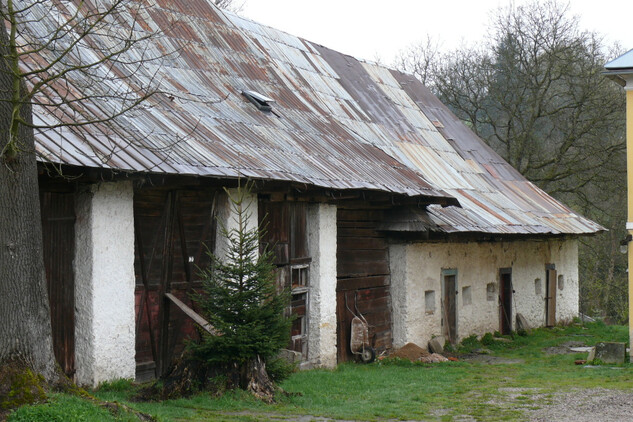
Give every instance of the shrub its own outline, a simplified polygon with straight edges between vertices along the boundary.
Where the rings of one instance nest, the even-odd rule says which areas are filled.
[[[495,343],[494,337],[493,337],[492,333],[488,332],[489,333],[485,333],[481,340],[482,345],[489,346]]]

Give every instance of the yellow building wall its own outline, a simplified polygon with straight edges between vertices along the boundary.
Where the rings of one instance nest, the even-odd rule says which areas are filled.
[[[626,88],[626,125],[627,147],[627,201],[628,205],[627,210],[627,231],[629,235],[633,235],[633,143],[633,80],[628,80]],[[633,344],[633,321],[632,323],[633,312],[633,243],[629,242],[628,249],[628,260],[629,312],[629,345]]]

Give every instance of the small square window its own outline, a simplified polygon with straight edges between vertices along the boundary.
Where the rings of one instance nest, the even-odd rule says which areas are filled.
[[[425,292],[425,310],[426,314],[430,315],[434,313],[435,309],[435,291],[433,290],[428,290],[426,291]]]
[[[466,286],[462,288],[462,302],[463,306],[466,306],[471,305],[472,301],[471,288],[470,286]]]
[[[291,284],[293,290],[300,287],[305,287],[309,285],[309,265],[298,265],[291,267]]]
[[[487,299],[487,301],[495,301],[496,299],[496,288],[495,283],[488,283],[486,287]]]

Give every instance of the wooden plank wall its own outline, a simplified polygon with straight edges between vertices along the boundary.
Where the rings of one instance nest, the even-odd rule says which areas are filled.
[[[74,209],[75,193],[41,192],[40,196],[42,225],[44,262],[46,274],[53,336],[53,347],[56,358],[65,374],[72,379],[75,372],[75,318],[74,271],[73,267],[75,231],[74,229],[75,217]]]
[[[307,359],[308,325],[308,302],[309,268],[303,285],[298,284],[300,277],[298,267],[308,266],[311,261],[308,249],[307,235],[306,204],[301,202],[273,202],[260,198],[258,213],[260,224],[266,229],[262,239],[262,250],[267,248],[274,252],[274,263],[277,269],[276,275],[278,287],[291,289],[290,313],[296,318],[291,328],[291,341],[287,348],[301,353]]]
[[[163,296],[169,292],[193,309],[198,308],[188,294],[200,286],[197,268],[205,268],[209,262],[207,249],[214,251],[216,227],[214,205],[215,191],[210,189],[184,189],[144,188],[135,191],[134,202],[136,246],[135,266],[136,280],[136,345],[137,379],[143,380],[159,376],[167,369],[172,360],[182,352],[185,338],[197,338],[198,334],[193,321]]]
[[[378,352],[392,347],[389,255],[386,236],[376,230],[383,217],[383,210],[343,209],[337,210],[337,324],[338,362],[350,360],[353,356],[349,349],[351,320],[358,311],[366,318],[369,325],[369,340]]]

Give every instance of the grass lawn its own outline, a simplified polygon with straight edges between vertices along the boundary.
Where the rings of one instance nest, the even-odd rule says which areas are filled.
[[[261,403],[243,392],[231,392],[217,399],[204,393],[191,398],[154,403],[134,403],[127,400],[138,388],[126,382],[112,383],[90,393],[103,400],[120,402],[155,416],[161,421],[261,421],[273,419],[297,419],[301,414],[347,420],[452,420],[467,416],[479,420],[522,420],[523,410],[545,406],[556,392],[598,387],[617,389],[631,389],[633,385],[633,366],[586,368],[582,365],[574,365],[575,359],[586,359],[586,353],[558,355],[544,354],[543,349],[571,341],[594,345],[599,341],[627,341],[627,327],[592,323],[534,330],[529,336],[517,336],[510,342],[495,342],[485,346],[471,339],[464,342],[459,352],[467,352],[484,347],[491,350],[491,356],[522,361],[518,363],[487,364],[461,361],[435,364],[418,364],[388,359],[368,365],[344,364],[333,370],[315,370],[296,373],[280,385],[291,395],[278,398],[278,403],[271,405]],[[129,414],[121,412],[117,418],[106,412],[99,413],[90,402],[66,395],[53,395],[49,404],[22,408],[12,415],[9,421],[38,420],[55,421],[132,420]],[[27,412],[40,412],[50,417],[35,418]],[[61,410],[63,420],[52,417]],[[83,418],[82,412],[93,412]]]

